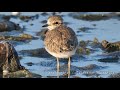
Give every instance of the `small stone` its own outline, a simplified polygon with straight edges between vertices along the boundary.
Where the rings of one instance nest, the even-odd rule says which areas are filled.
[[[29,63],[25,63],[29,66],[31,66],[35,64],[31,62],[27,62]]]

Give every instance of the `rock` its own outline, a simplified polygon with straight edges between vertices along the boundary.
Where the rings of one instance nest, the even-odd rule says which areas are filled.
[[[108,57],[100,59],[97,60],[100,62],[110,62],[108,63],[114,62],[112,63],[120,61],[119,60],[119,58],[115,56],[113,57]]]
[[[92,24],[94,27],[98,25],[95,24]]]
[[[0,74],[0,78],[3,78],[3,75],[1,71]]]
[[[0,40],[7,40],[20,41],[24,41],[22,42],[30,40],[35,40],[39,38],[35,37],[31,36],[33,35],[25,34],[21,34],[18,36],[0,36]]]
[[[111,75],[107,77],[109,78],[120,78],[120,73],[116,73],[115,74],[111,74]]]
[[[17,30],[21,30],[21,26],[20,28],[19,24],[16,24],[10,21],[2,20],[4,21],[0,21],[0,32],[7,31]]]
[[[30,16],[25,16],[21,15],[23,16],[19,16],[20,19],[26,22],[27,22],[33,18]]]
[[[109,42],[105,40],[104,40],[101,42],[103,49],[104,50],[108,52],[120,51],[120,41],[112,43]]]
[[[11,17],[10,15],[0,15],[0,20],[2,20],[9,21]]]
[[[38,74],[32,73],[32,78],[42,78],[42,76]]]
[[[31,66],[35,64],[31,62],[26,62],[28,63],[24,63],[27,64],[29,66]]]
[[[27,56],[37,57],[48,58],[53,57],[43,48],[37,48],[39,49],[26,50],[21,50],[19,53],[23,55],[29,55]]]
[[[0,42],[0,68],[2,71],[6,70],[10,72],[17,71],[23,69],[25,68],[22,66],[21,66],[18,55],[14,47],[8,42]]]
[[[7,75],[3,75],[3,78],[32,78],[32,74],[27,70],[19,70],[17,71],[8,73]]]
[[[80,78],[82,77],[76,76],[72,76],[72,78]]]
[[[67,72],[65,73],[64,74],[59,76],[59,78],[68,78],[68,73]],[[71,78],[71,73],[70,76]]]
[[[117,58],[115,57],[120,58],[120,51],[114,51],[116,52],[105,53],[102,55],[100,56],[107,57],[111,57],[115,58]]]
[[[79,67],[80,70],[94,70],[102,68],[102,66],[99,66],[95,64],[91,64],[83,67]]]
[[[98,78],[99,75],[101,75],[97,73],[92,71],[88,71],[85,73],[83,74],[86,75],[88,77],[94,77]]]
[[[32,39],[34,37],[32,35],[28,34],[22,34],[18,37],[20,37],[28,39]]]
[[[47,78],[57,78],[57,76],[47,76]]]
[[[88,34],[89,30],[91,30],[96,29],[94,28],[84,27],[80,27],[82,28],[79,28],[79,31],[83,32],[87,32]]]
[[[45,16],[50,15],[46,12],[42,12],[41,15],[43,16]]]
[[[59,77],[61,78],[68,78],[68,73],[64,73],[64,74]]]
[[[89,55],[91,52],[92,51],[88,48],[83,48],[81,47],[77,49],[76,52],[77,54],[82,55],[80,54],[85,55]]]
[[[96,21],[103,20],[107,20],[111,17],[107,15],[95,14],[97,15],[91,14],[83,14],[81,15],[72,15],[73,18],[78,19],[89,21]]]
[[[95,37],[93,41],[93,43],[98,44],[99,42],[97,38]]]
[[[41,78],[42,76],[41,75],[29,72],[27,69],[23,69],[25,70],[20,70],[13,72],[11,72],[4,76],[3,74],[3,78]]]
[[[76,51],[77,54],[89,54],[90,53],[90,49],[88,48],[87,47],[89,43],[89,41],[80,41],[79,44],[79,46]]]
[[[79,46],[85,48],[86,48],[89,43],[89,41],[83,41],[83,40],[79,42]]]
[[[46,24],[47,22],[47,20],[45,20],[41,21],[42,24]]]
[[[32,21],[39,18],[39,14],[35,14],[37,15],[29,16],[25,16],[23,15],[19,16],[20,19],[26,22],[30,21],[31,19]]]
[[[98,39],[95,37],[93,41],[91,42],[90,46],[95,49],[96,48],[102,48],[102,46]]]

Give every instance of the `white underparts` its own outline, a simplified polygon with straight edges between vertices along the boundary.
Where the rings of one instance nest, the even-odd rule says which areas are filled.
[[[50,51],[46,48],[45,48],[48,53],[55,57],[60,58],[68,58],[75,54],[77,48],[76,47],[73,51],[69,51],[62,53],[55,53]]]

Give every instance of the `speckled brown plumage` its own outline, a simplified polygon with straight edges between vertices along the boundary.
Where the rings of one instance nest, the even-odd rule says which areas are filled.
[[[45,36],[46,36],[45,41],[44,39],[45,47],[47,47],[51,52],[60,53],[68,51],[71,51],[77,47],[78,43],[76,36],[73,30],[70,28],[66,26],[60,25],[62,26],[60,26],[57,28],[53,30],[47,32]]]
[[[70,57],[75,54],[78,44],[78,41],[74,31],[71,28],[64,25],[63,20],[60,16],[56,15],[52,16],[51,15],[48,19],[47,24],[43,26],[47,26],[48,29],[45,35],[44,43],[46,51],[52,55],[53,56],[57,58],[57,75],[59,78],[59,58],[69,58],[68,61],[68,77],[70,77]]]

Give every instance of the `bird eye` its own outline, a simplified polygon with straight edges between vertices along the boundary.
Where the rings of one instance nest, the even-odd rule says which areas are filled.
[[[56,24],[58,24],[58,22],[53,23]]]

